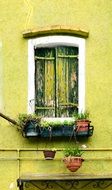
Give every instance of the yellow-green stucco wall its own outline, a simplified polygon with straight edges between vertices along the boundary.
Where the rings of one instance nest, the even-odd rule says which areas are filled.
[[[112,135],[111,131],[112,113],[111,114],[112,107],[112,103],[111,99],[112,95],[112,29],[112,0],[65,0],[21,0],[17,1],[13,0],[1,0],[0,3],[0,111],[12,118],[16,118],[17,114],[27,112],[28,92],[28,39],[23,38],[23,31],[31,29],[37,29],[42,27],[46,28],[56,25],[72,26],[84,30],[89,31],[89,36],[86,40],[86,61],[85,74],[86,94],[85,101],[86,109],[89,110],[92,123],[95,129],[93,136],[87,139],[81,139],[80,144],[86,144],[88,148],[93,149],[93,151],[85,151],[84,158],[87,158],[82,167],[77,173],[109,174],[112,173]],[[53,162],[44,161],[42,153],[41,151],[37,155],[36,148],[43,148],[46,146],[56,146],[56,148],[63,148],[67,143],[66,141],[56,142],[55,141],[51,142],[38,141],[37,139],[26,139],[22,137],[21,133],[19,133],[15,127],[10,125],[6,120],[0,118],[0,185],[0,189],[4,190],[12,188],[16,190],[16,180],[20,174],[28,172],[42,173],[46,173],[50,172],[55,173],[66,173],[68,172],[64,166],[62,160],[63,154],[58,152],[56,158]],[[14,158],[19,156],[26,157],[36,157],[40,160],[26,161],[20,161],[20,169],[17,159],[13,160],[5,158]],[[24,151],[24,149],[36,149],[33,151]],[[89,185],[86,190],[91,188]]]

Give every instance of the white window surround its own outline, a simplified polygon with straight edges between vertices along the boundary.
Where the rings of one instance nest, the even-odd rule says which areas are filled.
[[[35,99],[35,64],[34,53],[34,49],[37,47],[52,47],[60,45],[65,45],[78,47],[79,49],[79,54],[78,73],[78,79],[79,83],[78,90],[79,108],[79,112],[84,111],[85,109],[85,39],[71,36],[54,35],[56,36],[37,37],[39,38],[29,39],[28,42],[28,113],[34,113]]]

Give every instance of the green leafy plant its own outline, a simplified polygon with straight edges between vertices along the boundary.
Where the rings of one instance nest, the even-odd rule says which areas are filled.
[[[24,129],[26,125],[30,122],[35,122],[36,124],[36,126],[40,126],[40,124],[41,118],[36,115],[32,114],[19,114],[18,117],[17,122],[20,127],[20,129]]]
[[[81,167],[82,163],[84,160],[82,157],[83,151],[79,148],[80,147],[76,145],[75,147],[70,147],[64,150],[64,156],[63,161],[67,169],[69,169],[69,171],[74,172],[75,172]]]
[[[74,125],[74,120],[68,121],[70,120],[66,121],[68,120],[59,121],[57,118],[57,122],[55,119],[55,121],[51,121],[47,120],[49,121],[43,120],[41,122],[41,126],[43,127],[50,128],[48,127],[53,127],[66,126],[70,126]]]
[[[77,157],[81,157],[84,152],[77,146],[75,147],[70,147],[65,149],[64,152],[64,156],[66,157],[73,156]]]
[[[74,116],[76,120],[89,119],[89,112],[85,111],[86,112],[75,113]]]

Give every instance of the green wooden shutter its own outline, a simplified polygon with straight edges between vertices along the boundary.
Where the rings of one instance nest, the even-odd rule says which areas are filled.
[[[54,49],[48,48],[37,48],[35,52],[35,89],[36,94],[35,97],[36,101],[35,108],[36,112],[38,115],[47,116],[54,116],[55,114],[55,81],[54,64],[54,59],[55,61],[54,53]]]
[[[62,47],[50,48],[37,48],[35,51],[35,92],[36,92],[35,96],[36,102],[35,107],[36,112],[38,115],[47,116],[64,116],[71,116],[75,110],[77,113],[78,97],[78,48],[74,47],[70,47],[66,46],[67,47],[60,46]]]
[[[57,57],[58,72],[57,70],[58,80],[58,115],[61,116],[72,116],[73,114],[73,112],[77,112],[78,98],[78,48],[74,47],[58,47],[57,51],[58,53],[57,55],[58,59]]]

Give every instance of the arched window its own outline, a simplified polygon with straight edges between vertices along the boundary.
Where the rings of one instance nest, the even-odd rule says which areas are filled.
[[[72,116],[74,112],[80,111],[84,111],[85,97],[85,78],[84,74],[85,64],[85,39],[75,37],[71,36],[64,36],[56,35],[58,36],[53,36],[41,37],[29,40],[28,45],[28,60],[29,64],[28,71],[28,76],[29,80],[28,85],[29,85],[28,90],[28,113],[33,113],[34,112],[39,115],[51,117],[51,116],[58,117],[67,117]]]

